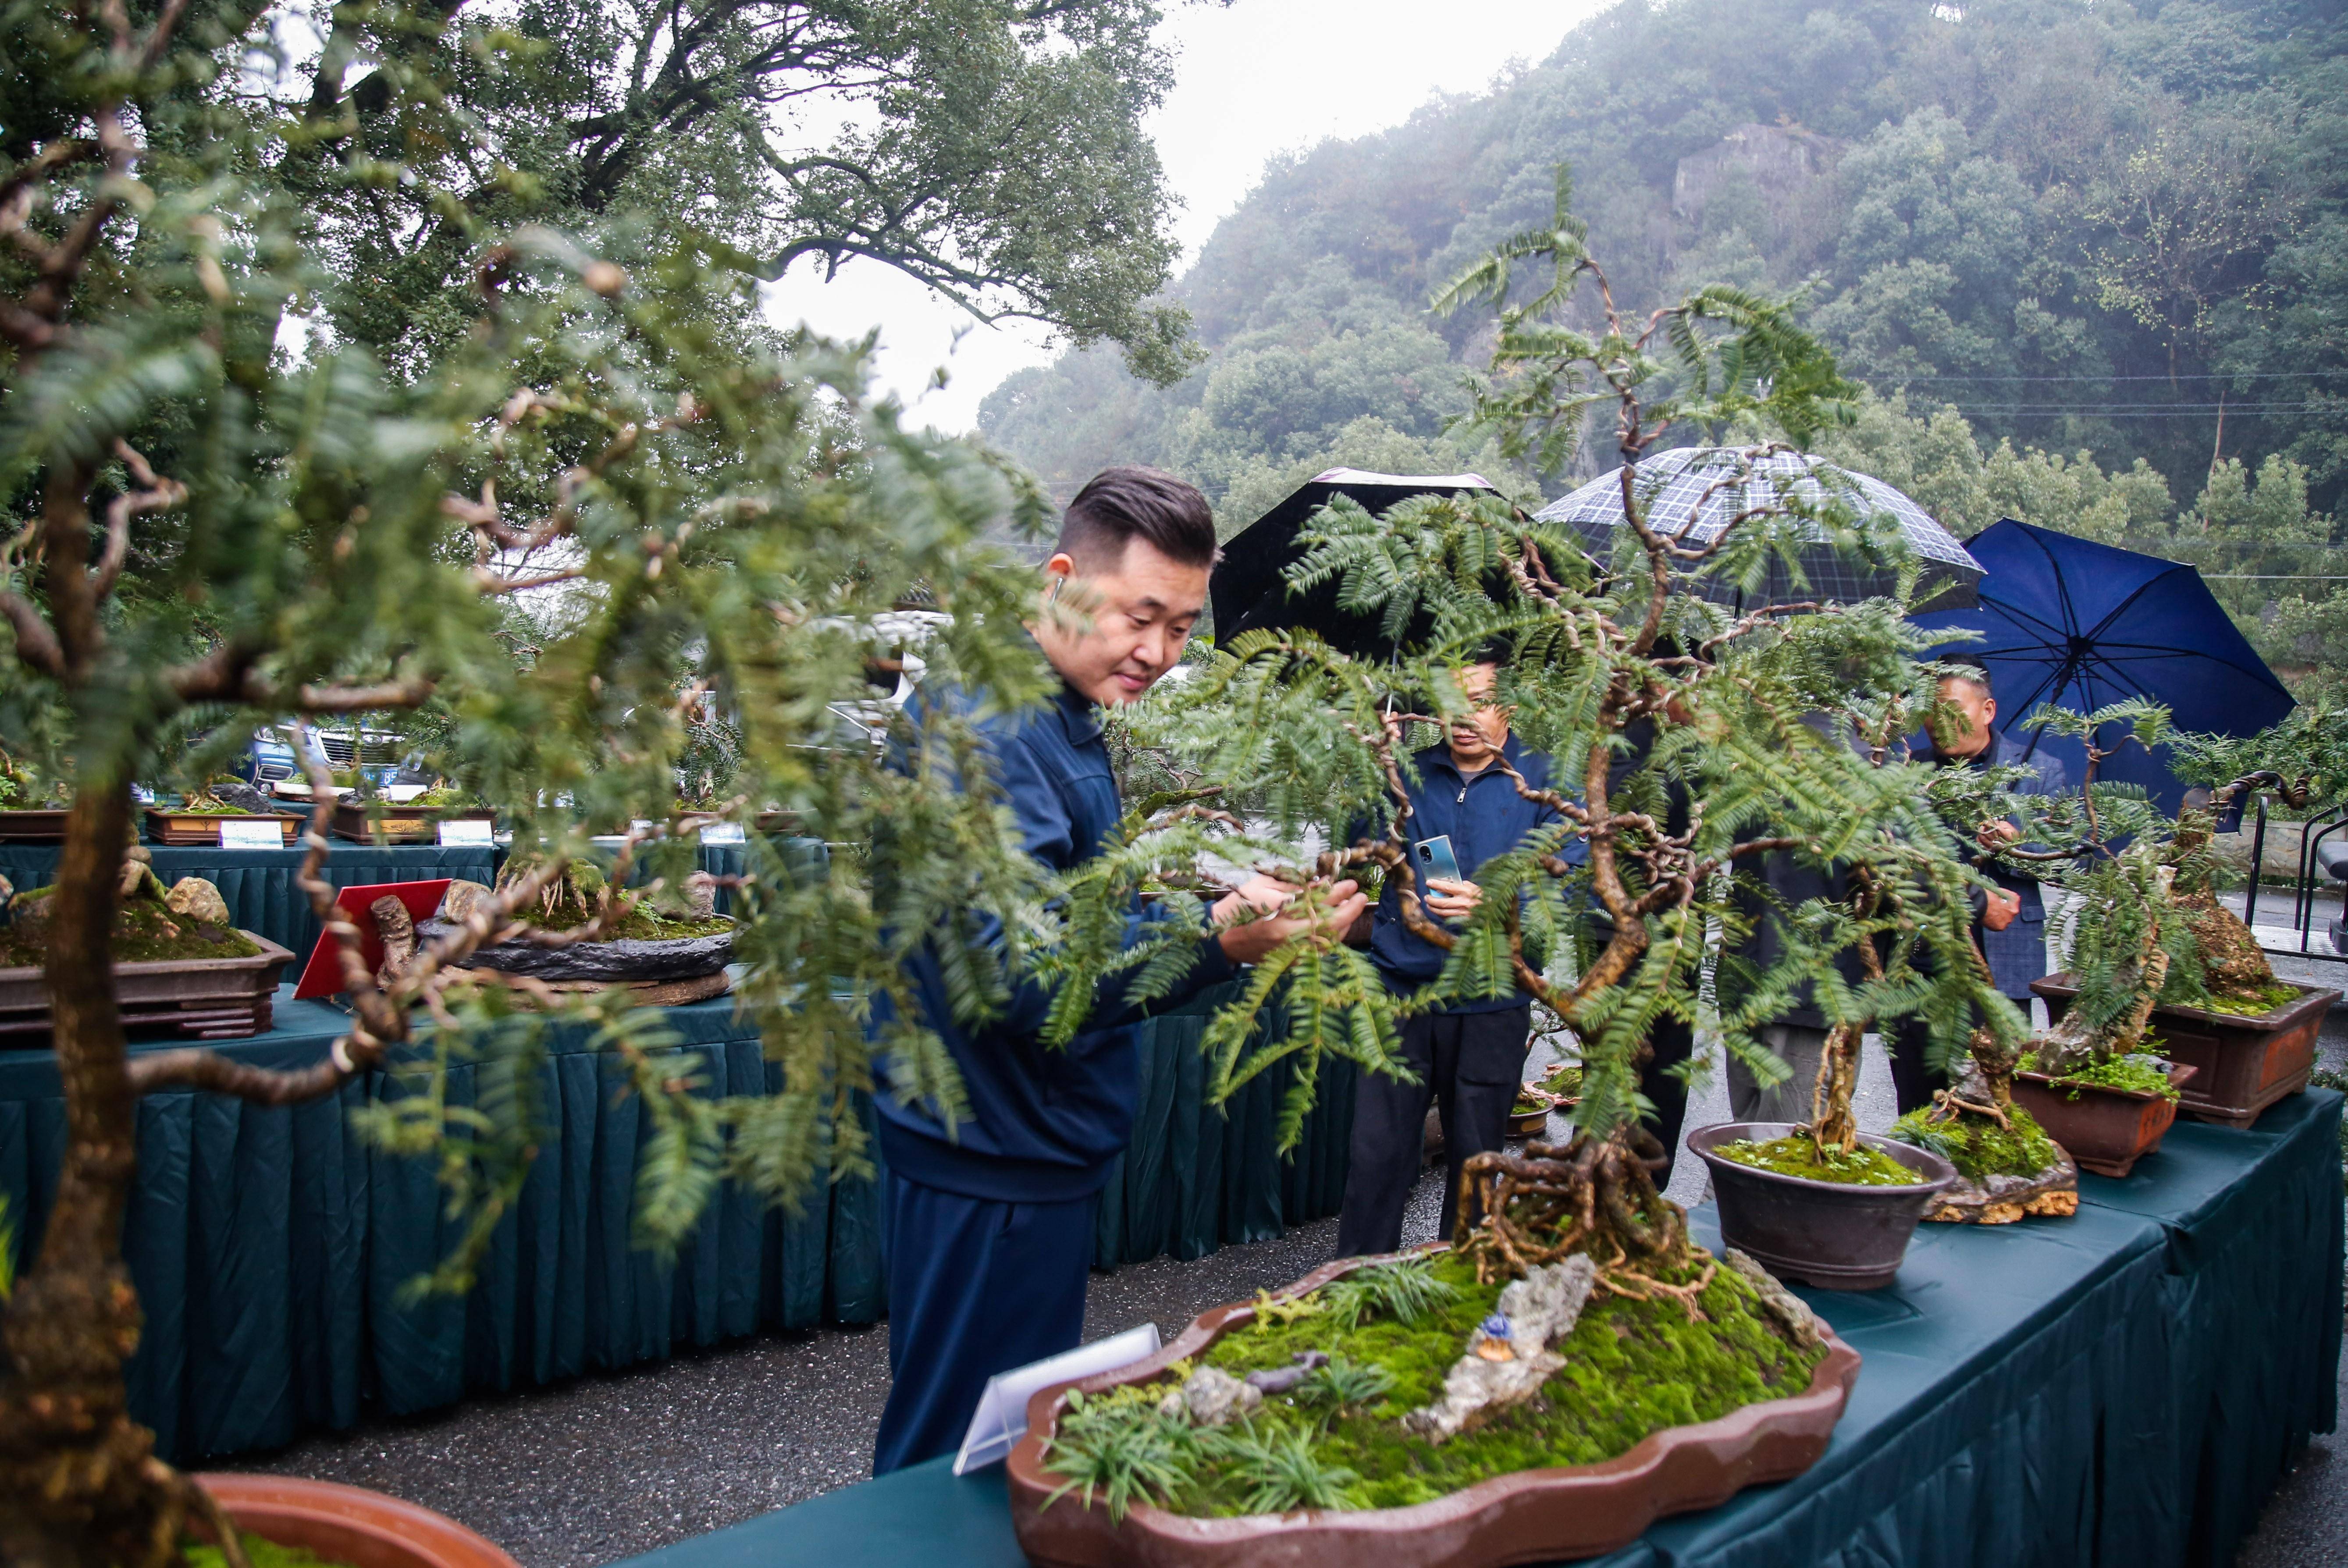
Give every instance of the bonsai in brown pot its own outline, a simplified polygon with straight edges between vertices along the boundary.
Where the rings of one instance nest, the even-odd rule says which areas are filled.
[[[2178,1109],[2202,1119],[2247,1127],[2265,1107],[2304,1086],[2312,1066],[2316,1032],[2337,992],[2278,981],[2250,930],[2217,898],[2209,811],[2189,808],[2174,822],[2116,792],[2098,803],[2091,787],[2058,811],[2049,830],[2082,829],[2080,859],[2049,879],[2078,896],[2067,971],[2034,984],[2055,1022],[2024,1065],[2033,1103],[2072,1129],[2055,1135],[2089,1168],[2117,1176],[2154,1147]],[[2116,745],[2157,745],[2171,739],[2164,709],[2125,703],[2083,717],[2049,709],[2047,722],[2085,738],[2090,771],[2112,751],[2096,741],[2107,725],[2127,727]],[[2219,791],[2230,796],[2258,783],[2245,777]]]
[[[1510,378],[1478,407],[1511,449],[1561,461],[1595,407],[1620,439],[1622,525],[1604,567],[1571,521],[1528,518],[1488,493],[1421,496],[1375,517],[1342,500],[1311,521],[1292,587],[1324,586],[1395,645],[1335,646],[1306,629],[1242,631],[1168,703],[1136,718],[1197,773],[1262,806],[1257,834],[1297,833],[1296,874],[1316,888],[1375,865],[1412,931],[1449,955],[1439,975],[1399,996],[1355,954],[1331,942],[1268,961],[1205,1035],[1219,1091],[1293,1060],[1286,1126],[1298,1126],[1325,1055],[1390,1072],[1394,1011],[1525,992],[1575,1037],[1581,1076],[1568,1134],[1466,1161],[1451,1244],[1432,1257],[1341,1260],[1276,1296],[1208,1315],[1154,1362],[1037,1398],[1011,1478],[1023,1550],[1046,1563],[1501,1563],[1597,1553],[1622,1543],[1656,1517],[1810,1463],[1855,1366],[1753,1256],[1708,1253],[1654,1182],[1665,1151],[1643,1117],[1638,1082],[1653,1028],[1704,1007],[1710,930],[1746,920],[1737,870],[1761,853],[1875,865],[1882,907],[1808,909],[1783,958],[1740,968],[1730,1048],[1780,1076],[1756,1029],[1797,984],[1842,985],[1836,955],[1895,926],[1910,950],[1953,956],[1968,946],[1967,871],[1929,798],[1929,769],[1872,757],[1814,718],[1919,683],[1897,601],[1724,604],[1705,596],[1820,540],[1900,555],[1840,483],[1776,442],[1703,450],[1697,471],[1741,500],[1717,535],[1651,523],[1650,446],[1663,428],[1719,420],[1756,374],[1785,394],[1766,413],[1800,436],[1838,380],[1782,304],[1715,289],[1635,323],[1614,313],[1563,194],[1554,221],[1471,271],[1447,297],[1504,299],[1498,364]],[[1468,915],[1440,923],[1419,903],[1410,810],[1408,728],[1465,717],[1458,671],[1498,636],[1510,645],[1498,689],[1526,744],[1553,759],[1552,786],[1497,764],[1556,819],[1469,872],[1482,895]],[[1844,1008],[1850,1016],[1963,1011],[1986,982],[1952,960],[1910,973],[1909,958]],[[1182,841],[1139,828],[1101,875],[1159,875]],[[1666,357],[1704,397],[1649,397]],[[1552,1371],[1603,1348],[1614,1374],[1551,1381]],[[1284,982],[1286,1028],[1265,1036],[1250,1026]],[[1585,284],[1599,330],[1560,325]],[[1902,1172],[1936,1164],[1910,1149],[1886,1156]],[[1510,291],[1519,263],[1545,292]]]

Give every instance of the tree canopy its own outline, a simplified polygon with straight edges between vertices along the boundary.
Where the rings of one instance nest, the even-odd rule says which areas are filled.
[[[1062,494],[1107,459],[1158,461],[1200,482],[1235,529],[1299,478],[1335,462],[1412,461],[1436,472],[1470,466],[1520,490],[1542,476],[1500,473],[1482,437],[1447,434],[1462,373],[1483,364],[1490,340],[1477,322],[1426,314],[1433,288],[1499,239],[1544,222],[1552,166],[1571,165],[1583,213],[1625,307],[1650,309],[1705,281],[1807,293],[1806,315],[1851,377],[1931,431],[1910,438],[1917,483],[1962,490],[1982,473],[2012,475],[1994,502],[2034,523],[2179,549],[2214,571],[2247,574],[2228,601],[2286,665],[2319,665],[2333,621],[2331,518],[2347,491],[2348,166],[2336,154],[2348,117],[2348,29],[2336,6],[2291,0],[2154,0],[2129,8],[2068,0],[1993,0],[1955,7],[1916,0],[1630,0],[1574,28],[1550,54],[1483,94],[1433,102],[1395,129],[1275,160],[1172,291],[1194,311],[1208,362],[1163,392],[1136,384],[1109,358],[1079,353],[1011,377],[985,404],[981,428]],[[2282,538],[2218,519],[2246,487],[2268,497],[2261,519],[2306,500]],[[1594,438],[1547,488],[1612,465],[1611,439]],[[1974,510],[1946,519],[1961,534],[1996,518]]]

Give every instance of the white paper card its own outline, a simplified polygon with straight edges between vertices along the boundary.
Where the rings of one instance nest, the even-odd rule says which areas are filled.
[[[493,843],[494,822],[486,819],[471,819],[443,821],[437,824],[438,841],[441,846],[462,845],[488,845]]]
[[[705,845],[721,844],[743,844],[747,842],[747,836],[743,825],[736,823],[715,823],[703,827],[699,832],[700,842]]]
[[[285,839],[279,820],[274,818],[249,818],[223,817],[219,820],[221,848],[276,849],[285,847]]]
[[[1129,1366],[1156,1353],[1161,1346],[1157,1325],[1147,1323],[1123,1333],[989,1378],[953,1467],[958,1476],[1004,1460],[1026,1431],[1027,1401],[1038,1389]]]

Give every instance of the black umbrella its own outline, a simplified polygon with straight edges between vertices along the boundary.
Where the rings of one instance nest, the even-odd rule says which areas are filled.
[[[1377,517],[1400,501],[1417,496],[1497,490],[1480,475],[1409,476],[1383,474],[1342,468],[1325,471],[1300,488],[1228,542],[1210,588],[1215,635],[1221,644],[1250,630],[1307,630],[1345,653],[1382,660],[1396,652],[1395,643],[1382,634],[1377,615],[1343,612],[1337,605],[1338,583],[1334,580],[1292,595],[1283,573],[1303,554],[1296,540],[1306,522],[1336,496],[1347,496]]]

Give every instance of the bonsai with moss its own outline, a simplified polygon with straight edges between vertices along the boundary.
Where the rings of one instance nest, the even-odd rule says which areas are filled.
[[[1599,1236],[1552,1198],[1570,1171],[1566,1150],[1532,1143],[1522,1156],[1476,1156],[1478,1186],[1500,1207],[1452,1251],[1369,1264],[1304,1295],[1266,1295],[1200,1356],[1173,1363],[1159,1378],[1088,1398],[1072,1394],[1043,1455],[1059,1500],[1080,1499],[1120,1517],[1136,1502],[1196,1517],[1407,1507],[1523,1470],[1595,1464],[1627,1452],[1652,1434],[1807,1390],[1826,1350],[1818,1325],[1803,1305],[1741,1254],[1724,1266],[1680,1238],[1677,1264],[1650,1274],[1602,1266],[1586,1246]]]
[[[228,908],[213,882],[190,876],[167,890],[152,871],[149,852],[135,846],[122,861],[112,934],[112,959],[121,963],[250,957],[263,950],[231,923]],[[46,964],[55,938],[54,906],[57,889],[48,886],[17,892],[0,910],[0,967],[39,967]]]
[[[1976,1042],[1972,1092],[1946,1091],[1897,1124],[1894,1134],[1939,1150],[1976,1183],[2028,1180],[2061,1156],[2054,1142],[2011,1098],[2012,1075],[2019,1069],[2045,1075],[2057,1088],[2116,1089],[2177,1098],[2149,1028],[2154,1009],[2162,1004],[2268,1010],[2278,1003],[2273,974],[2247,928],[2216,900],[2208,812],[2190,809],[2172,823],[2138,787],[2101,780],[2102,766],[2126,746],[2157,747],[2173,738],[2165,707],[2133,698],[2085,715],[2047,707],[2030,717],[2031,726],[2080,739],[2087,761],[2078,788],[2064,796],[2013,796],[2006,804],[2024,824],[2024,841],[1993,850],[2073,897],[2068,962],[2078,993],[2059,1020],[2011,1054],[1998,1041]]]
[[[1712,287],[1635,322],[1616,311],[1560,180],[1553,223],[1509,242],[1443,292],[1438,306],[1501,303],[1495,385],[1478,385],[1471,420],[1537,466],[1561,467],[1593,425],[1607,428],[1620,454],[1623,519],[1612,560],[1598,561],[1571,524],[1527,518],[1490,492],[1416,497],[1376,518],[1343,498],[1311,520],[1288,580],[1385,629],[1376,647],[1338,648],[1308,632],[1250,631],[1220,646],[1193,680],[1135,710],[1136,736],[1251,808],[1252,860],[1290,867],[1308,895],[1371,867],[1392,887],[1408,928],[1448,955],[1437,978],[1396,999],[1364,955],[1329,940],[1303,944],[1259,966],[1204,1036],[1218,1094],[1278,1065],[1287,1077],[1282,1133],[1294,1139],[1329,1056],[1393,1073],[1395,1012],[1527,994],[1575,1038],[1581,1073],[1571,1141],[1544,1169],[1586,1229],[1555,1244],[1590,1251],[1615,1278],[1672,1279],[1689,1265],[1683,1225],[1650,1175],[1663,1150],[1643,1116],[1638,1082],[1653,1027],[1703,1010],[1710,931],[1749,932],[1751,902],[1739,873],[1755,855],[1782,853],[1817,866],[1872,865],[1879,908],[1807,908],[1779,959],[1742,968],[1717,1017],[1728,1047],[1768,1082],[1786,1072],[1757,1036],[1799,986],[1819,985],[1849,1020],[1926,1014],[1944,1034],[1994,990],[1965,964],[1968,869],[1931,804],[1931,769],[1851,746],[1842,725],[1925,683],[1900,601],[1751,603],[1733,612],[1734,589],[1781,566],[1797,583],[1818,541],[1890,568],[1907,560],[1900,531],[1828,469],[1776,484],[1755,477],[1787,440],[1715,449],[1699,471],[1724,490],[1753,483],[1769,493],[1702,543],[1648,522],[1658,483],[1641,465],[1663,433],[1775,427],[1797,443],[1838,417],[1849,387],[1787,303]],[[1540,790],[1499,764],[1558,820],[1470,872],[1483,898],[1464,921],[1438,923],[1424,911],[1408,849],[1412,726],[1427,738],[1468,709],[1457,674],[1498,640],[1509,645],[1497,695],[1526,744],[1553,758],[1555,787]],[[1180,823],[1137,821],[1077,893],[1108,906],[1170,863],[1196,863],[1218,830],[1207,801],[1191,800]],[[1879,979],[1847,983],[1838,956],[1892,926],[1906,949]],[[1160,946],[1102,953],[1087,981],[1116,965],[1147,965],[1182,939],[1173,921]],[[1275,997],[1284,998],[1282,1028],[1258,1027]]]
[[[2210,812],[2188,807],[2172,823],[2137,791],[2090,788],[2053,815],[2046,830],[2077,830],[2081,835],[2078,859],[2047,879],[2082,901],[2073,920],[2068,970],[2078,992],[2057,1025],[2032,1043],[2024,1065],[2057,1081],[2174,1095],[2149,1034],[2157,1006],[2189,1007],[2242,1016],[2262,1016],[2300,995],[2277,979],[2253,933],[2216,895]],[[2132,701],[2082,717],[2054,708],[2042,714],[2050,728],[2083,738],[2092,772],[2121,746],[2155,747],[2174,740],[2165,708]],[[2113,724],[2127,727],[2111,748],[2099,746],[2096,737]],[[2250,783],[2238,779],[2223,787],[2229,794]]]

